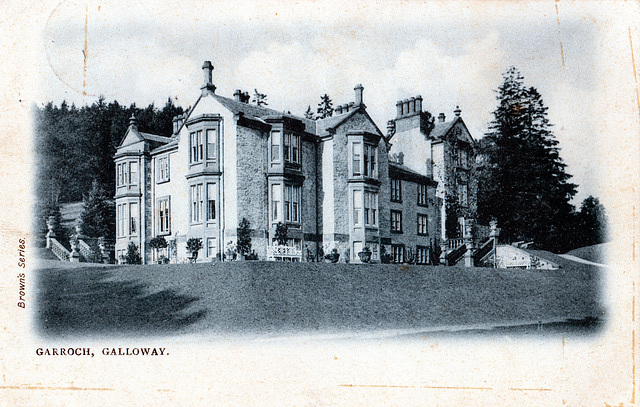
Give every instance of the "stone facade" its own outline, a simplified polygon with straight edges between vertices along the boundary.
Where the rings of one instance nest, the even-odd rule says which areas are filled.
[[[174,262],[187,261],[186,242],[189,238],[202,239],[203,247],[196,259],[200,262],[229,258],[237,241],[239,223],[245,217],[251,224],[252,248],[260,259],[311,261],[337,248],[341,262],[360,262],[358,252],[371,248],[373,261],[381,261],[381,251],[392,252],[393,247],[401,245],[406,249],[402,261],[415,261],[416,249],[437,246],[441,236],[442,200],[437,197],[438,183],[431,174],[431,139],[423,136],[421,142],[428,147],[429,158],[416,167],[390,162],[389,150],[393,150],[393,140],[382,133],[367,113],[361,84],[355,87],[355,102],[338,106],[334,116],[323,119],[311,120],[248,103],[243,92],[237,90],[232,99],[218,95],[211,81],[212,66],[206,62],[203,68],[205,78],[200,97],[187,113],[174,119],[174,133],[166,137],[138,132],[134,118],[115,157],[121,181],[117,186],[116,205],[122,209],[118,216],[116,250],[120,259],[125,253],[131,240],[140,248],[144,264],[158,259],[147,243],[155,236],[164,236],[171,246],[160,253]],[[434,125],[421,110],[421,100],[413,103],[413,114],[403,114],[409,120],[396,122],[397,131],[420,134]],[[390,181],[399,177],[404,186],[402,203],[391,202]],[[403,233],[392,232],[391,209],[403,213]],[[287,225],[286,245],[279,244],[274,238],[279,223]],[[426,204],[418,204],[419,185],[423,185]],[[129,172],[128,178],[120,173],[126,167]],[[134,186],[130,173],[138,177]],[[423,216],[424,224],[420,226],[418,216]]]

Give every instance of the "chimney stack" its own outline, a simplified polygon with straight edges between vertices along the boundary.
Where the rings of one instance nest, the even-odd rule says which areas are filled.
[[[409,100],[409,112],[411,113],[415,113],[415,97],[411,97]]]
[[[399,100],[396,102],[397,118],[399,118],[403,116],[402,102],[403,101]]]
[[[459,107],[460,106],[456,106],[456,110],[455,108],[454,113],[456,117],[460,117],[461,113],[461,111]]]
[[[359,106],[363,104],[363,88],[362,84],[357,84],[354,89],[355,91],[355,106]]]
[[[214,68],[210,61],[205,61],[202,67],[204,76],[204,84],[202,88],[201,88],[203,91],[208,90],[212,90],[210,91],[215,92],[215,87],[212,82],[212,72]]]
[[[242,97],[243,95],[241,90],[240,89],[236,89],[233,94],[234,98],[234,100],[238,102],[242,102]]]
[[[174,116],[172,121],[173,123],[173,134],[177,134],[178,132],[178,117],[176,116]]]
[[[444,123],[446,118],[444,113],[440,113],[438,117],[438,120],[440,123]]]
[[[336,115],[337,113],[338,115],[342,114],[342,107],[343,106],[339,105],[335,108]]]

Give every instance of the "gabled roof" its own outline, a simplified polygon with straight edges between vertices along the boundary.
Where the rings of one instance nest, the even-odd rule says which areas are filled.
[[[430,137],[436,140],[440,140],[444,139],[447,134],[453,129],[459,121],[468,134],[472,144],[476,143],[461,117],[457,116],[452,120],[447,122],[437,122],[434,127],[430,134]]]
[[[335,128],[352,116],[361,109],[355,108],[350,111],[345,113],[316,120],[316,131],[318,136],[326,135],[329,130]]]
[[[171,137],[167,137],[151,134],[150,133],[138,132],[139,135],[145,140],[163,143],[168,143],[172,141],[173,140]]]

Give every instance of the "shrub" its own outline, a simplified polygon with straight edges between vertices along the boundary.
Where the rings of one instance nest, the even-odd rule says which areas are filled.
[[[275,233],[274,237],[278,245],[284,246],[287,244],[288,236],[288,229],[287,225],[281,222],[279,222],[276,227]]]
[[[239,225],[237,237],[237,251],[242,255],[248,255],[251,251],[252,244],[251,240],[251,236],[250,223],[246,218],[242,218],[242,219]]]
[[[125,263],[128,264],[141,264],[141,258],[139,250],[137,245],[133,242],[129,242],[127,249],[127,251],[124,257]]]

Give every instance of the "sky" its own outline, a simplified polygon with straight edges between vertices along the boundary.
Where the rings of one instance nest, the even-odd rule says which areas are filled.
[[[573,204],[578,204],[589,195],[599,196],[595,140],[599,137],[593,103],[597,97],[598,49],[604,46],[593,10],[566,2],[495,3],[485,2],[306,2],[238,3],[204,2],[135,2],[124,7],[116,2],[64,2],[52,10],[43,29],[38,64],[41,75],[36,104],[68,102],[78,105],[93,103],[100,95],[123,104],[163,106],[169,96],[185,108],[195,103],[203,78],[201,67],[206,59],[214,64],[213,81],[219,94],[231,97],[235,89],[265,92],[270,108],[302,115],[309,105],[315,110],[322,94],[329,94],[335,105],[354,101],[354,86],[360,82],[364,87],[364,103],[379,128],[385,133],[386,121],[395,117],[395,101],[421,95],[424,108],[436,116],[442,111],[450,118],[458,105],[474,139],[483,137],[497,103],[495,91],[502,82],[502,75],[511,65],[520,69],[526,85],[537,88],[549,109],[549,118],[561,149],[561,155],[579,188]]]

